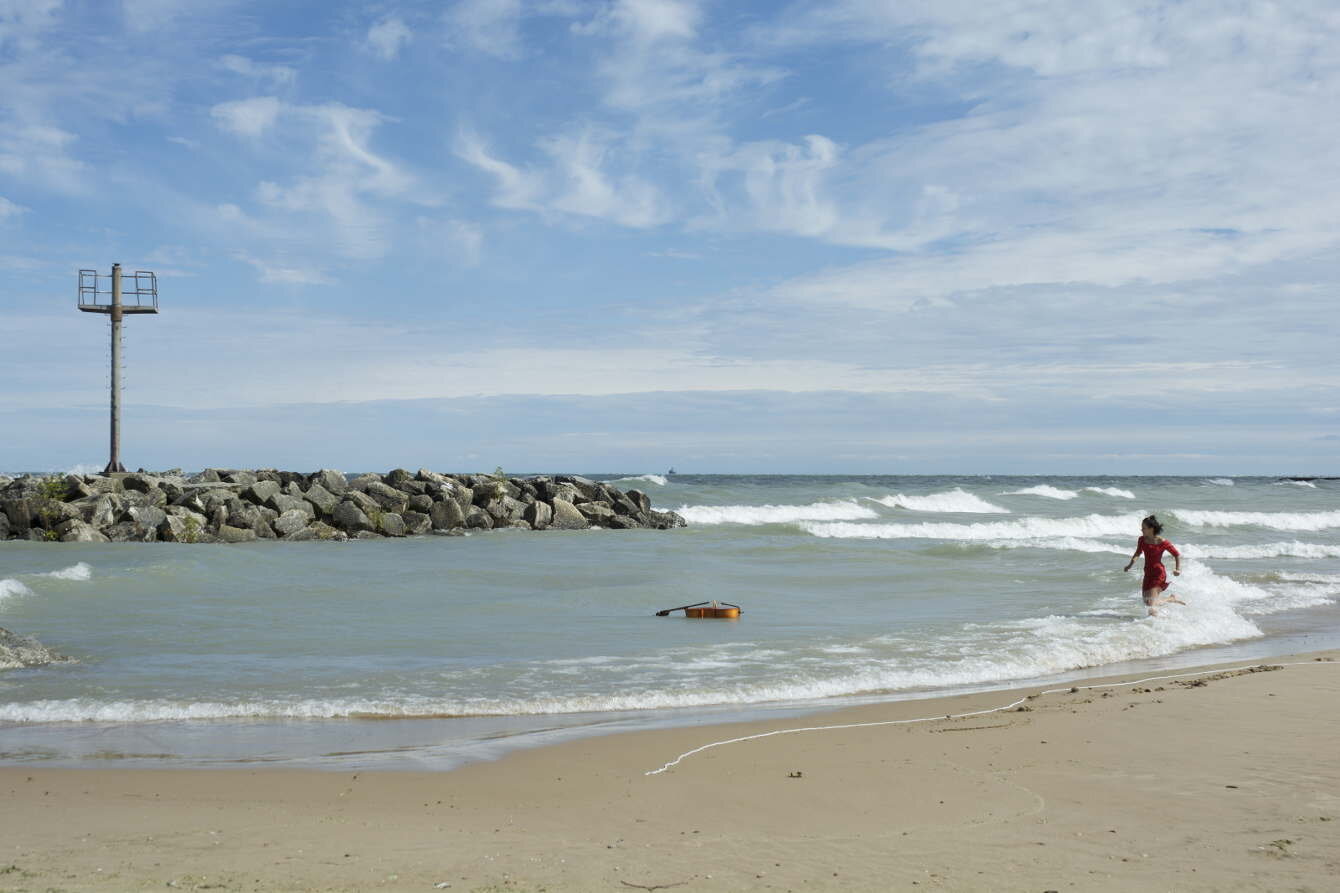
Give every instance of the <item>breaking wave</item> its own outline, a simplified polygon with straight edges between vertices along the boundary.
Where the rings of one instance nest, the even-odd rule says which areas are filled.
[[[1171,513],[1184,524],[1211,527],[1255,526],[1280,530],[1315,531],[1340,527],[1340,511],[1307,512],[1303,513],[1281,512],[1270,513],[1264,512],[1211,511],[1189,510],[1175,510]]]
[[[1069,500],[1078,497],[1078,491],[1061,489],[1048,485],[1040,485],[1004,493],[1000,495],[1032,495],[1061,500]]]
[[[18,580],[11,578],[0,579],[0,602],[10,597],[23,596],[29,596],[33,595],[32,590]]]
[[[668,483],[668,478],[662,475],[654,474],[645,474],[642,475],[620,478],[610,481],[606,481],[605,483],[613,484],[627,482],[641,482],[648,483],[659,486],[666,486]]]
[[[69,581],[86,581],[92,578],[92,567],[83,561],[69,567],[42,574],[40,576]]]
[[[1136,498],[1134,493],[1128,490],[1112,487],[1095,487],[1091,486],[1083,488],[1086,491],[1119,498],[1132,499]]]
[[[1138,530],[1141,515],[1134,513],[1119,515],[1091,514],[1087,516],[1055,519],[1031,517],[1010,521],[986,522],[971,524],[939,523],[907,524],[858,524],[813,520],[801,521],[800,528],[818,537],[882,539],[921,538],[968,541],[1033,539],[1047,537],[1090,537],[1124,535]]]
[[[893,496],[873,498],[873,501],[891,508],[902,508],[908,510],[947,513],[1010,513],[1009,509],[992,504],[960,488],[956,488],[949,491],[921,496],[910,496],[899,493]]]
[[[872,519],[879,517],[875,511],[850,500],[841,500],[801,505],[778,505],[682,506],[676,510],[688,523],[704,525],[735,524],[757,525],[811,521],[831,521]]]

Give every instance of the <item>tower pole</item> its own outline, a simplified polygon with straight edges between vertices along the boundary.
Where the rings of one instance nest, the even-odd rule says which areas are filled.
[[[122,285],[120,263],[112,265],[111,345],[110,425],[110,459],[104,473],[125,471],[119,460],[120,396],[120,351],[122,316]]]

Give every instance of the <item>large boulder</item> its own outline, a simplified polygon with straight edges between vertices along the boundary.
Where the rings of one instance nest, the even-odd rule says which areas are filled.
[[[346,478],[341,472],[329,469],[323,469],[310,476],[309,485],[319,485],[327,492],[337,495],[343,494],[348,488],[348,482]]]
[[[362,531],[374,531],[374,526],[368,516],[352,499],[347,498],[336,506],[331,516],[332,525],[350,534],[355,534]]]
[[[19,497],[0,500],[0,509],[7,517],[11,534],[16,537],[26,537],[32,525],[36,498]]]
[[[590,526],[586,517],[578,510],[574,504],[563,498],[554,498],[552,505],[553,516],[548,526],[551,529],[568,530],[585,529]]]
[[[464,526],[470,529],[476,529],[485,530],[492,529],[495,525],[494,520],[490,514],[477,506],[472,506],[465,516]]]
[[[155,506],[129,506],[118,520],[123,522],[130,521],[138,524],[146,528],[157,528],[167,516],[166,511]]]
[[[81,519],[72,519],[64,522],[57,527],[55,531],[59,537],[61,542],[108,542],[108,538],[96,528]]]
[[[593,525],[601,527],[610,527],[610,521],[616,516],[614,510],[606,504],[598,502],[586,502],[575,505],[576,510]]]
[[[336,528],[322,521],[316,521],[309,525],[309,528],[318,540],[329,541],[337,541],[342,542],[348,539],[347,534],[343,531]]]
[[[279,482],[271,480],[257,480],[256,482],[244,487],[241,491],[242,498],[256,505],[264,505],[283,490]]]
[[[549,526],[553,517],[553,508],[545,502],[537,501],[526,505],[522,518],[535,530],[544,530]]]
[[[310,518],[309,513],[302,509],[294,508],[283,512],[271,523],[274,533],[286,539],[291,538],[297,531],[307,528]]]
[[[132,520],[125,520],[102,530],[104,534],[110,542],[154,542],[158,540],[156,527],[145,527]]]
[[[49,649],[33,637],[20,635],[0,626],[0,670],[9,669],[38,667],[53,663],[78,662],[72,658]]]
[[[291,511],[299,511],[309,518],[315,515],[315,511],[312,506],[305,498],[292,496],[283,493],[279,493],[270,498],[266,506],[281,515]]]
[[[146,493],[154,489],[158,489],[158,483],[157,479],[146,474],[136,473],[126,474],[121,480],[123,490],[141,492]]]
[[[341,499],[320,483],[312,483],[302,496],[313,506],[320,515],[327,516],[332,512]]]
[[[428,512],[433,530],[449,530],[465,526],[465,515],[460,506],[454,500],[448,499],[441,502],[434,502]]]
[[[159,541],[185,543],[197,543],[206,538],[205,532],[206,520],[203,515],[180,506],[172,506],[167,509],[167,515],[158,528]]]
[[[399,513],[405,509],[408,499],[407,494],[396,488],[380,481],[374,481],[368,483],[364,491],[368,496],[375,500],[383,511]]]
[[[220,541],[226,543],[239,543],[256,541],[258,537],[254,529],[246,528],[240,528],[225,524],[219,527],[217,536]]]
[[[378,531],[386,536],[397,537],[404,537],[407,532],[407,527],[401,515],[395,512],[384,512],[378,519]]]
[[[429,533],[432,529],[431,517],[427,514],[415,511],[406,511],[401,516],[405,526],[406,536],[417,536]]]

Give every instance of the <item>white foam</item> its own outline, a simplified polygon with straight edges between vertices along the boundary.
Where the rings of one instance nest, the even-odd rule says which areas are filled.
[[[1041,549],[1100,553],[1127,554],[1133,550],[1099,540],[1070,537],[1049,537],[1051,538],[1010,540],[990,540],[973,544],[1002,549]]]
[[[1136,498],[1134,493],[1128,490],[1112,487],[1091,487],[1084,487],[1085,491],[1119,498],[1132,499]]]
[[[1279,481],[1275,483],[1278,485],[1288,485],[1316,489],[1316,484],[1310,481],[1296,480],[1290,480],[1288,481]]]
[[[707,525],[730,524],[745,524],[752,525],[786,523],[815,520],[830,521],[871,519],[879,517],[876,512],[850,500],[842,500],[799,505],[776,505],[682,506],[675,511],[691,524]]]
[[[1206,479],[1205,483],[1213,485],[1230,487],[1235,486],[1235,482],[1231,479],[1227,478],[1212,478],[1210,479]]]
[[[1183,523],[1196,526],[1226,527],[1239,526],[1255,526],[1281,530],[1314,531],[1340,527],[1340,511],[1305,512],[1301,513],[1285,512],[1248,512],[1184,510],[1178,509],[1171,513]]]
[[[645,474],[643,475],[621,478],[604,483],[610,483],[633,482],[638,481],[653,484],[659,486],[664,486],[668,485],[668,480],[666,476],[655,474]]]
[[[972,524],[938,523],[906,524],[864,524],[806,521],[800,523],[802,530],[821,537],[882,539],[923,538],[956,541],[1012,540],[1060,537],[1077,537],[1086,538],[1127,534],[1138,530],[1141,515],[1135,513],[1119,515],[1092,514],[1081,517],[1053,519],[1032,516],[1010,521],[984,522]],[[1135,533],[1132,540],[1139,536]]]
[[[0,579],[0,600],[20,596],[30,596],[34,594],[32,590],[16,579],[8,578],[4,579]]]
[[[891,508],[902,508],[908,510],[947,513],[1009,513],[1009,509],[992,504],[960,488],[943,492],[919,496],[899,494],[871,499],[876,502]]]
[[[63,569],[42,574],[42,576],[63,580],[72,581],[86,581],[92,578],[92,570],[91,566],[84,562],[77,562],[79,563]]]
[[[1290,557],[1315,559],[1340,558],[1340,546],[1298,542],[1298,541],[1251,545],[1231,546],[1188,544],[1181,547],[1184,554],[1190,557],[1210,559],[1252,559]]]
[[[1078,497],[1078,491],[1070,490],[1064,490],[1048,485],[1039,485],[1019,490],[1005,492],[1000,495],[1032,495],[1061,500],[1069,500]]]

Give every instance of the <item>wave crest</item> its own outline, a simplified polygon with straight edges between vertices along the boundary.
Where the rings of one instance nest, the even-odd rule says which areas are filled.
[[[838,521],[871,519],[879,517],[876,512],[848,499],[800,505],[774,505],[682,506],[675,511],[691,524],[708,525],[731,524],[758,525],[812,521]]]
[[[1013,491],[1009,491],[1000,495],[1032,495],[1061,500],[1069,500],[1078,497],[1078,491],[1061,489],[1048,485],[1040,485]]]
[[[960,488],[956,488],[948,491],[920,496],[909,496],[901,493],[891,496],[873,498],[873,501],[891,508],[902,508],[908,510],[947,513],[996,513],[1009,514],[1010,510],[988,502]]]
[[[1283,512],[1249,512],[1194,510],[1175,510],[1171,513],[1181,522],[1192,526],[1214,527],[1253,526],[1292,531],[1315,531],[1340,527],[1340,511],[1305,512],[1301,513]]]

